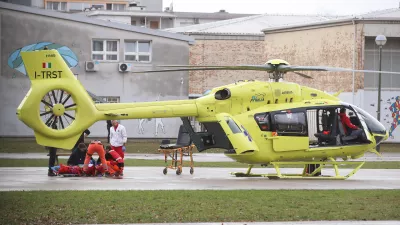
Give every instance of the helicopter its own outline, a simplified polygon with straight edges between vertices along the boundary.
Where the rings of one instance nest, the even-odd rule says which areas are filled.
[[[36,142],[40,145],[66,149],[71,149],[83,131],[98,121],[158,118],[181,118],[183,125],[188,132],[194,144],[199,152],[214,148],[224,149],[227,157],[249,165],[246,173],[231,173],[238,177],[249,177],[258,176],[272,178],[346,179],[358,171],[365,162],[348,160],[362,157],[368,151],[379,154],[374,148],[388,137],[388,133],[383,125],[372,116],[357,106],[342,102],[338,97],[338,93],[332,95],[316,89],[289,82],[278,82],[288,71],[309,79],[313,78],[298,71],[333,71],[380,72],[375,71],[313,66],[293,66],[283,60],[277,59],[271,60],[263,65],[215,66],[196,66],[164,65],[165,69],[133,72],[142,73],[200,70],[251,70],[266,71],[274,82],[251,80],[240,81],[212,89],[205,95],[197,99],[132,103],[106,103],[96,104],[56,50],[39,50],[20,53],[31,83],[30,89],[17,109],[17,116],[23,123],[34,131]],[[362,136],[347,135],[338,115],[340,108],[353,113],[351,121],[362,130]],[[304,165],[303,172],[298,174],[282,174],[279,167],[286,164]],[[250,172],[254,165],[273,165],[277,174],[254,174]],[[205,127],[204,132],[195,132],[188,118],[193,117]],[[339,165],[357,165],[347,176],[339,175]],[[320,176],[321,169],[331,164],[335,170],[335,176]],[[314,165],[313,171],[308,171],[308,165]],[[44,61],[51,63],[50,67],[43,64]],[[311,137],[315,137],[317,141],[311,141]],[[399,74],[399,72],[381,72]],[[338,157],[344,161],[337,161]]]

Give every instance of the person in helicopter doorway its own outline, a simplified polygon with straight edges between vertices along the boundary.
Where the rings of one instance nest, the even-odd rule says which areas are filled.
[[[351,123],[350,119],[346,114],[346,110],[345,108],[341,108],[339,114],[344,130],[346,136],[356,136],[358,140],[359,139],[364,140],[363,135],[363,130],[358,127],[352,123]],[[348,132],[349,131],[351,132]]]

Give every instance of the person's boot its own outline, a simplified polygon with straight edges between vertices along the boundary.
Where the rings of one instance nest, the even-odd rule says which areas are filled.
[[[105,177],[112,177],[112,176],[107,170],[104,174]]]
[[[57,176],[52,169],[49,169],[48,172],[48,176]]]

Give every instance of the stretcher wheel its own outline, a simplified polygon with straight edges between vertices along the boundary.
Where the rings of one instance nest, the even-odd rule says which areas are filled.
[[[190,169],[190,174],[193,174],[194,172],[194,170],[192,166]]]
[[[176,171],[176,174],[179,175],[182,173],[182,170],[179,166]]]
[[[164,168],[163,170],[163,174],[166,175],[167,173],[167,168]]]

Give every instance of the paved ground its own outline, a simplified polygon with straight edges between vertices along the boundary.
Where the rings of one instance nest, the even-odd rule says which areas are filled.
[[[47,168],[29,167],[25,168],[0,168],[0,191],[23,190],[130,190],[209,190],[264,189],[400,189],[400,170],[393,169],[389,170],[371,169],[362,169],[349,179],[344,180],[270,180],[267,178],[236,178],[228,173],[234,171],[245,172],[245,168],[195,168],[195,174],[189,175],[189,168],[185,167],[181,175],[177,176],[173,170],[169,170],[167,176],[162,174],[162,168],[154,167],[126,167],[124,178],[118,180],[99,177],[77,177],[73,178],[55,177],[47,177]],[[275,171],[270,168],[257,168],[252,171],[258,173],[271,173]],[[282,169],[282,173],[297,173],[303,169]],[[334,172],[330,169],[323,170],[323,175],[332,175]],[[342,169],[342,173],[348,173],[350,169]]]
[[[399,225],[400,221],[306,221],[302,222],[247,222],[217,223],[157,223],[149,224],[151,223],[131,224],[132,225],[187,225],[191,224],[198,225],[322,225],[320,224],[329,225]],[[129,224],[124,224],[127,225],[131,225]]]
[[[194,161],[201,162],[229,162],[234,160],[227,157],[223,154],[215,153],[194,153]],[[381,154],[383,157],[381,158],[376,155],[372,153],[366,153],[364,157],[359,158],[357,161],[363,161],[361,160],[370,161],[400,161],[400,152],[389,152]],[[0,153],[0,158],[15,159],[48,159],[47,153]],[[125,159],[141,159],[156,160],[156,159],[163,160],[165,155],[159,154],[136,154],[129,153],[125,154]],[[68,158],[68,156],[61,156],[58,158]]]

